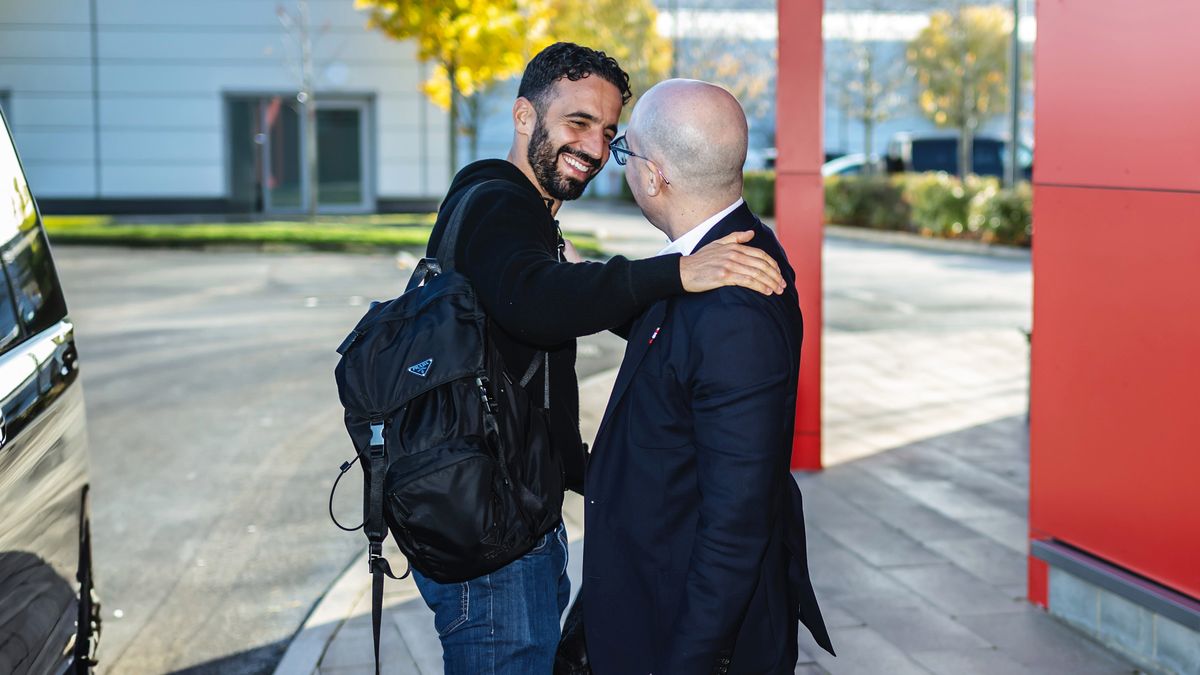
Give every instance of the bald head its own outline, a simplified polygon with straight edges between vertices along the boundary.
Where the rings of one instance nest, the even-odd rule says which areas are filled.
[[[744,111],[734,96],[721,87],[697,80],[671,79],[659,83],[643,94],[634,108],[629,128],[644,152],[663,165],[663,171],[676,189],[691,195],[702,195],[717,199],[734,199],[742,193],[742,171],[746,158],[748,129]]]

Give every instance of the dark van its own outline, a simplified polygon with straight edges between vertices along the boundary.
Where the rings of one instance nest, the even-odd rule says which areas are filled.
[[[94,662],[100,615],[93,585],[89,518],[86,422],[73,329],[38,210],[27,184],[5,118],[0,111],[0,673],[35,674],[89,672]]]
[[[888,173],[942,171],[953,175],[958,173],[959,138],[957,133],[949,132],[911,133],[903,132],[894,134],[887,145],[886,164]],[[1005,140],[987,136],[975,136],[972,140],[972,173],[982,176],[1003,177],[1007,160],[1007,144]],[[1032,180],[1032,152],[1022,144],[1018,149],[1019,175],[1025,180]]]

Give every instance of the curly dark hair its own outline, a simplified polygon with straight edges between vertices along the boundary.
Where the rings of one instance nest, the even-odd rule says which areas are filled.
[[[633,97],[629,84],[629,76],[614,59],[601,52],[569,42],[558,42],[544,49],[533,58],[526,67],[519,88],[518,95],[531,101],[540,115],[544,112],[546,99],[556,81],[563,78],[575,81],[594,74],[613,84],[621,93],[623,106]]]

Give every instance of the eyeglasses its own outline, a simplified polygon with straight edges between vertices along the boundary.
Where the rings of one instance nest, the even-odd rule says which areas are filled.
[[[648,162],[654,162],[647,157],[638,154],[629,149],[628,142],[625,134],[623,134],[609,143],[609,147],[613,157],[619,166],[625,166],[630,157],[640,158]],[[663,174],[661,170],[655,165],[658,174],[665,185],[670,185],[670,183]]]

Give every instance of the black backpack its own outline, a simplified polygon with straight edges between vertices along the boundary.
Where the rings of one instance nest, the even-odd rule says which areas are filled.
[[[412,568],[440,583],[462,582],[493,572],[526,553],[560,520],[565,485],[561,462],[550,446],[548,424],[548,355],[539,352],[519,383],[512,381],[488,333],[489,323],[468,280],[454,269],[454,250],[469,200],[484,183],[472,186],[457,204],[433,259],[421,259],[401,297],[373,304],[337,350],[341,356],[334,373],[345,412],[345,423],[358,457],[342,465],[338,480],[359,459],[364,473],[364,529],[369,541],[369,562],[373,580],[373,616],[377,673],[383,575],[395,578],[381,551],[389,530]],[[541,369],[546,397],[541,408],[532,403],[523,388]]]

